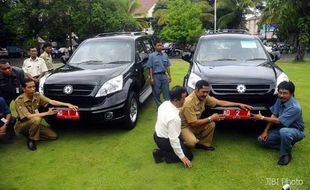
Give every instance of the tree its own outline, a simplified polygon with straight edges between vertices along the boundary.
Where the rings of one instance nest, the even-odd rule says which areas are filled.
[[[79,36],[81,40],[92,36],[95,34],[104,32],[129,31],[133,31],[139,29],[138,23],[132,16],[130,12],[136,5],[135,0],[128,0],[130,7],[126,8],[125,9],[122,3],[126,0],[86,0],[74,0],[76,1],[68,0],[11,0],[9,4],[10,8],[4,10],[3,16],[4,28],[15,33],[15,43],[23,43],[25,47],[34,43],[38,35],[47,40],[60,41],[65,42],[68,36],[73,32]],[[2,9],[2,0],[1,3],[1,11]]]
[[[273,23],[278,25],[276,33],[279,38],[286,39],[291,39],[297,49],[297,54],[294,60],[300,61],[304,59],[305,52],[306,48],[310,43],[310,8],[309,1],[305,0],[268,0],[265,8],[263,12],[261,20],[261,24],[265,23],[269,24]]]
[[[165,40],[172,42],[184,44],[186,43],[190,43],[194,41],[203,33],[202,24],[201,20],[199,19],[201,15],[201,10],[197,4],[193,3],[189,0],[172,0],[167,3],[167,6],[169,11],[167,15],[167,23],[163,28],[160,33],[160,37]]]
[[[254,7],[254,1],[250,0],[219,0],[217,5],[218,13],[219,11],[218,27],[221,28],[237,29],[238,28],[245,28],[245,15],[251,13],[250,7]]]

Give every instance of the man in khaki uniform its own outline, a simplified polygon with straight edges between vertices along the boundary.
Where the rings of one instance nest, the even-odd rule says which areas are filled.
[[[44,52],[40,55],[40,59],[41,58],[44,60],[48,70],[48,72],[50,72],[54,70],[53,62],[51,54],[52,49],[52,45],[49,43],[45,43],[43,46],[43,50]]]
[[[15,131],[21,133],[27,137],[27,145],[30,150],[36,150],[36,141],[41,140],[53,140],[57,139],[57,134],[51,129],[41,124],[42,117],[56,114],[58,112],[54,108],[50,108],[45,112],[39,113],[38,108],[45,107],[49,104],[56,106],[65,106],[76,111],[77,111],[78,107],[71,104],[58,101],[52,100],[35,91],[35,82],[30,79],[26,79],[25,83],[21,85],[23,85],[23,89],[24,93],[19,96],[15,101],[16,110],[18,115],[18,121],[15,127]]]
[[[209,107],[221,106],[225,107],[232,106],[230,107],[236,106],[246,110],[250,110],[253,108],[250,106],[245,104],[232,102],[228,101],[219,100],[215,98],[208,95],[209,91],[209,86],[208,82],[204,80],[201,80],[196,83],[195,89],[187,98],[186,96],[185,102],[180,112],[181,122],[182,123],[181,136],[187,146],[191,148],[203,149],[209,151],[213,151],[212,143],[215,126],[216,121],[224,120],[224,115],[215,113],[209,117],[205,118],[200,118],[202,113],[204,112],[206,106]]]

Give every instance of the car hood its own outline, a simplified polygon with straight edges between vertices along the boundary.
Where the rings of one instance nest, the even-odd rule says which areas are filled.
[[[259,82],[262,83],[274,83],[276,80],[276,75],[274,69],[270,64],[266,63],[255,64],[251,63],[252,64],[226,65],[221,65],[217,66],[211,65],[206,66],[200,65],[197,68],[197,64],[194,68],[194,72],[210,83],[253,83],[255,84]]]
[[[129,64],[123,64],[119,65],[116,64],[112,66],[112,65],[105,68],[95,69],[84,69],[79,67],[75,67],[70,65],[66,65],[62,67],[61,67],[48,76],[46,80],[45,79],[45,84],[82,84],[101,85],[105,82],[111,79],[124,73],[126,69],[128,69]]]

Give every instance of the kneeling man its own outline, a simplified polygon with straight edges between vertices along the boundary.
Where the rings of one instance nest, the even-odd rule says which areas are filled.
[[[158,111],[157,121],[155,127],[154,139],[159,149],[153,149],[153,156],[157,164],[165,160],[168,163],[183,162],[184,166],[189,168],[192,167],[191,160],[193,159],[193,155],[190,150],[185,147],[183,142],[179,138],[181,131],[181,120],[179,116],[179,108],[181,108],[187,95],[186,89],[179,86],[175,86],[170,92],[170,101],[166,101],[159,106]]]
[[[195,86],[195,90],[186,98],[183,106],[180,113],[182,124],[181,136],[184,141],[186,146],[190,148],[202,149],[208,151],[212,151],[216,149],[212,145],[213,136],[215,128],[215,122],[222,120],[224,120],[223,114],[218,114],[216,113],[210,116],[205,118],[201,118],[202,113],[205,111],[206,107],[213,107],[217,106],[228,107],[238,107],[245,110],[251,110],[252,106],[240,103],[221,100],[219,100],[213,97],[209,96],[209,83],[204,80],[198,80]]]
[[[53,140],[57,139],[57,134],[51,129],[41,124],[42,118],[45,116],[53,115],[58,112],[53,108],[49,108],[48,111],[40,113],[38,111],[40,108],[48,106],[48,104],[55,106],[65,106],[76,111],[77,111],[78,107],[74,105],[54,100],[52,100],[37,92],[35,92],[36,87],[34,81],[30,79],[26,79],[24,84],[22,84],[23,90],[24,93],[17,97],[15,101],[15,105],[18,116],[18,121],[15,127],[15,131],[21,133],[26,136],[27,140],[27,145],[29,149],[33,151],[36,150],[36,141],[43,140]]]
[[[262,116],[261,114],[253,114],[253,118],[257,120],[262,120],[267,122],[267,126],[263,132],[258,138],[259,143],[266,147],[280,150],[280,158],[278,162],[279,165],[287,165],[291,161],[292,157],[291,152],[294,144],[304,138],[304,125],[302,115],[302,111],[301,107],[297,101],[294,97],[295,85],[290,81],[284,81],[279,84],[278,89],[278,98],[275,104],[271,108],[272,115],[269,117]]]

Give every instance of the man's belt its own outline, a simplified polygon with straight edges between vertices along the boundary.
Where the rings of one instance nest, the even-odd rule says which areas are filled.
[[[159,73],[154,73],[155,75],[160,74],[165,74],[167,72],[157,72]]]

